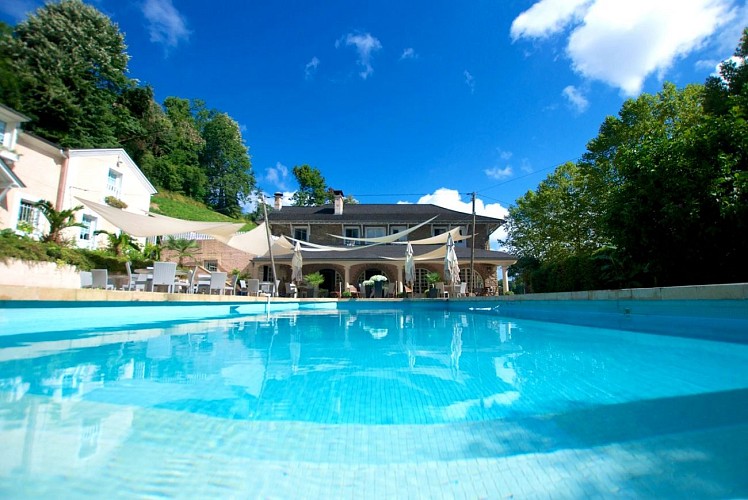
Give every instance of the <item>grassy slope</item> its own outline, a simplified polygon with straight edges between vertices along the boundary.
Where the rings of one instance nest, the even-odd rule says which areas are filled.
[[[186,220],[201,221],[240,222],[247,222],[241,231],[248,231],[256,225],[241,219],[237,220],[211,210],[203,204],[192,199],[176,193],[165,192],[161,192],[152,196],[150,208],[152,212],[172,217]]]

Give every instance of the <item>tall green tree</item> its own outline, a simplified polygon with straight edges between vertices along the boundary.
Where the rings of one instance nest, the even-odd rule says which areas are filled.
[[[247,201],[255,185],[255,180],[251,170],[251,163],[247,148],[244,144],[238,124],[225,113],[214,113],[203,126],[202,136],[205,141],[205,146],[201,155],[200,161],[206,175],[208,190],[205,201],[210,207],[219,212],[232,217],[239,217],[242,212],[242,204]]]
[[[295,206],[318,206],[327,203],[331,200],[331,194],[330,189],[321,173],[317,168],[305,164],[298,166],[294,166],[292,170],[293,174],[297,181],[299,187],[293,197]]]
[[[123,93],[135,84],[126,76],[128,59],[123,35],[111,20],[93,7],[78,0],[63,0],[46,4],[16,26],[12,37],[0,37],[0,51],[12,59],[19,79],[22,99],[18,110],[34,118],[27,128],[64,146],[81,147],[110,147],[119,145],[119,132],[132,118],[119,101]]]
[[[20,85],[20,81],[15,67],[15,63],[8,49],[12,45],[13,28],[5,23],[0,21],[0,102],[14,109],[20,110],[22,99]]]

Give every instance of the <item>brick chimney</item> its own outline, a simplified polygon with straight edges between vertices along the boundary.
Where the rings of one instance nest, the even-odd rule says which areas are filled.
[[[274,195],[274,209],[277,210],[281,210],[282,206],[282,203],[283,193],[279,192],[275,192]]]
[[[334,198],[334,215],[342,215],[343,213],[344,200],[343,196],[343,191],[339,190],[333,190]]]

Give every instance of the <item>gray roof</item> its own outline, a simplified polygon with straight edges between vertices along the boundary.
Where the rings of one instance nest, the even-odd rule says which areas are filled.
[[[278,210],[269,211],[268,218],[271,223],[287,222],[292,223],[308,222],[321,224],[350,223],[386,223],[393,224],[402,223],[415,224],[423,222],[434,216],[438,216],[431,224],[464,224],[472,222],[473,215],[444,208],[431,204],[345,204],[341,215],[335,215],[333,205],[314,206],[308,207],[285,206]],[[485,216],[476,216],[476,223],[485,224],[501,225],[504,220]]]

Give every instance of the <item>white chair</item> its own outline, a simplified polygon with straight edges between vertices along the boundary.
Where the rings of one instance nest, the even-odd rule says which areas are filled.
[[[109,282],[108,277],[108,269],[91,269],[92,279],[92,288],[103,289],[114,289],[114,285]]]
[[[129,291],[134,289],[135,285],[135,277],[132,273],[131,264],[128,260],[125,264],[127,275],[127,282],[123,285],[122,290],[127,290]]]
[[[259,296],[260,288],[260,279],[248,279],[247,282],[247,296]]]
[[[247,285],[246,280],[238,280],[239,286],[238,295],[246,296],[248,291],[247,289]]]
[[[154,262],[153,271],[152,291],[157,291],[157,287],[166,287],[167,293],[173,293],[176,282],[176,268],[177,264],[173,262]]]
[[[285,286],[285,295],[286,297],[297,298],[297,293],[298,291],[296,285],[293,283],[286,283]]]
[[[229,283],[225,285],[224,293],[226,294],[235,295],[236,291],[236,287],[238,279],[238,275],[234,274],[231,279]]]
[[[177,280],[176,284],[175,286],[182,292],[190,294],[195,293],[195,285],[197,278],[197,274],[198,268],[196,267],[189,271],[186,280]]]
[[[92,277],[92,273],[89,271],[81,271],[80,274],[81,288],[92,288],[93,281]]]
[[[223,295],[225,291],[226,284],[227,274],[226,272],[211,272],[209,285],[208,294],[212,294],[214,290],[218,292],[219,295]]]
[[[460,285],[459,290],[457,295],[460,297],[465,297],[467,296],[467,292],[466,290],[467,286],[467,282],[461,282]]]

